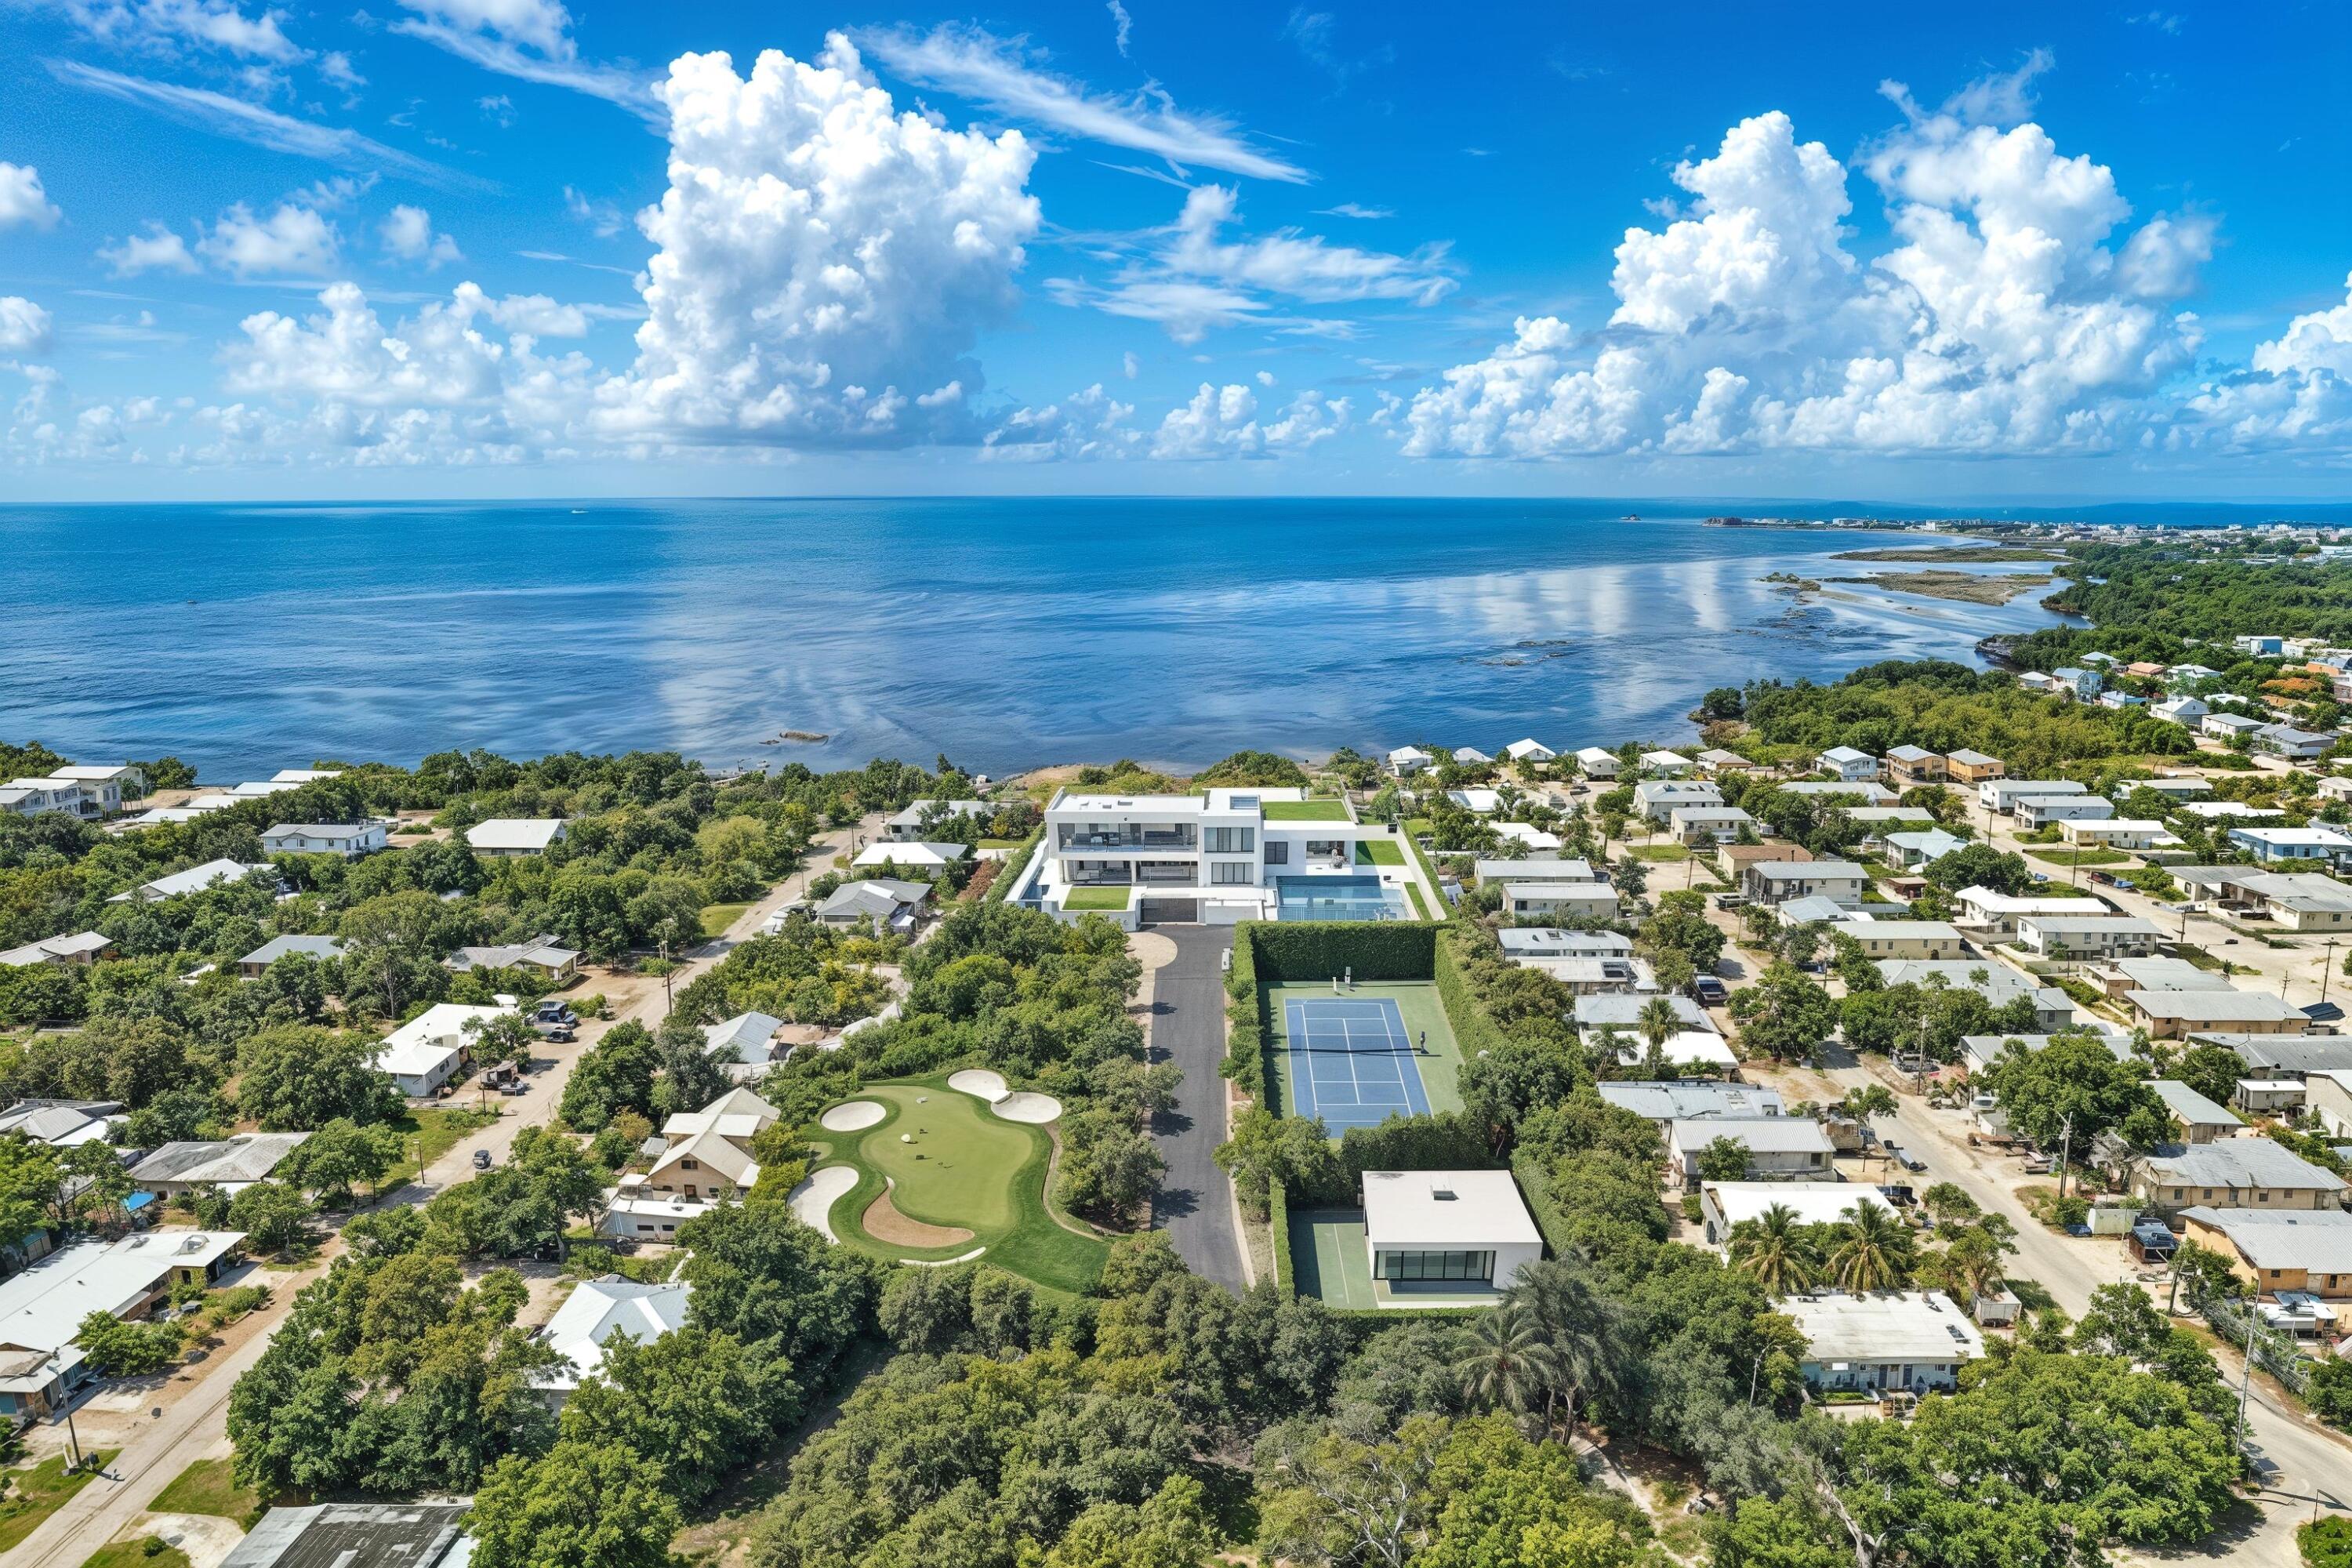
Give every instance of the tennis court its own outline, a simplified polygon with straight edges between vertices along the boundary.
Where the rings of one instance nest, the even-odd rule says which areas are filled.
[[[1333,1131],[1377,1125],[1391,1114],[1425,1115],[1432,1110],[1416,1059],[1413,1038],[1393,997],[1288,997],[1285,1003],[1285,1027],[1295,1114],[1304,1118],[1320,1117]]]

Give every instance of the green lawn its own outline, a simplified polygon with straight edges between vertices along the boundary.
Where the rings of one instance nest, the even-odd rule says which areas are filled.
[[[1416,838],[1433,834],[1433,824],[1430,819],[1423,817],[1406,818],[1403,825],[1407,836]]]
[[[402,1162],[383,1179],[382,1189],[387,1193],[411,1180],[467,1135],[496,1121],[496,1112],[452,1104],[415,1109],[391,1125],[402,1137]]]
[[[1406,863],[1402,844],[1390,840],[1358,840],[1355,847],[1355,863],[1360,866],[1389,867],[1402,868]]]
[[[209,1515],[236,1520],[248,1527],[264,1508],[257,1493],[237,1487],[232,1476],[233,1459],[227,1457],[194,1461],[158,1494],[151,1506],[152,1511]]]
[[[1370,1310],[1377,1308],[1364,1237],[1362,1211],[1351,1209],[1298,1209],[1289,1213],[1290,1247],[1295,1275],[1294,1290],[1298,1297],[1319,1299],[1333,1309]]]
[[[1418,883],[1408,882],[1406,890],[1415,911],[1417,920],[1428,921],[1433,919],[1429,910]]]
[[[1068,910],[1124,911],[1129,907],[1131,889],[1128,887],[1087,887],[1074,888],[1065,896],[1064,908]]]
[[[10,1483],[5,1500],[0,1500],[0,1552],[5,1552],[19,1544],[50,1515],[92,1479],[96,1470],[88,1467],[70,1478],[66,1476],[64,1457],[53,1456],[30,1468],[5,1471]],[[121,1450],[110,1448],[94,1451],[100,1468],[112,1460]]]
[[[160,1538],[150,1536],[128,1542],[117,1542],[100,1548],[85,1560],[82,1568],[191,1568],[191,1560],[184,1552],[163,1542]],[[151,1552],[148,1549],[151,1542],[159,1549]]]
[[[2132,858],[2122,851],[2101,847],[2075,848],[2051,848],[2032,847],[2026,852],[2032,858],[2063,867],[2102,867],[2126,863]]]
[[[1691,856],[1691,849],[1678,843],[1649,844],[1634,847],[1629,852],[1634,858],[1647,862],[1664,863],[1687,861]]]
[[[701,912],[702,932],[707,940],[715,939],[722,935],[732,923],[754,906],[751,901],[716,904],[704,907]]]
[[[976,1098],[947,1088],[943,1079],[867,1085],[853,1098],[882,1102],[889,1113],[880,1124],[854,1133],[831,1133],[814,1126],[807,1134],[819,1152],[811,1167],[845,1161],[859,1171],[860,1182],[833,1205],[833,1230],[850,1243],[886,1259],[938,1261],[983,1247],[987,1262],[1052,1289],[1080,1295],[1094,1289],[1108,1251],[1106,1241],[1069,1229],[1048,1211],[1045,1175],[1053,1147],[1045,1129],[999,1119]],[[881,1242],[864,1232],[860,1217],[884,1189],[885,1176],[891,1178],[893,1207],[911,1220],[972,1231],[971,1241],[919,1249]]]
[[[1385,997],[1396,1000],[1403,1026],[1416,1037],[1426,1031],[1430,1056],[1414,1058],[1433,1112],[1462,1110],[1458,1083],[1461,1063],[1460,1049],[1433,981],[1360,982],[1349,997],[1358,1000]],[[1286,1001],[1290,998],[1331,997],[1330,985],[1327,983],[1276,983],[1266,986],[1270,1021],[1269,1041],[1281,1083],[1281,1112],[1295,1115],[1296,1098],[1286,1027]]]
[[[1350,821],[1345,803],[1336,799],[1307,799],[1296,801],[1267,800],[1262,803],[1263,816],[1269,821]]]

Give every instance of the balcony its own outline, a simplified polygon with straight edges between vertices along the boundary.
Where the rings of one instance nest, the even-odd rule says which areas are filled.
[[[1099,864],[1089,862],[1077,862],[1066,865],[1064,881],[1071,887],[1097,887],[1142,885],[1194,885],[1197,875],[1195,868],[1188,862],[1139,861],[1132,863]]]
[[[1113,850],[1197,851],[1199,841],[1195,828],[1185,825],[1064,825],[1057,829],[1056,847],[1059,852]]]

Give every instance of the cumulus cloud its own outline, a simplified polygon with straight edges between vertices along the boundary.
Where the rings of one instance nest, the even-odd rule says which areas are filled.
[[[1714,154],[1672,172],[1685,199],[1664,227],[1627,229],[1611,281],[1618,303],[1600,331],[1582,338],[1555,317],[1521,319],[1510,342],[1422,389],[1400,419],[1411,455],[1541,458],[1601,452],[1711,453],[1769,447],[1988,454],[2114,449],[2137,439],[2150,417],[2150,396],[2191,363],[2200,337],[2194,318],[2165,305],[2189,290],[2214,242],[2214,220],[2195,212],[2160,216],[2125,235],[2131,211],[2107,166],[2062,153],[2038,124],[2001,122],[2029,107],[2031,81],[2047,62],[2036,56],[2018,71],[1974,84],[1931,111],[1889,83],[1907,122],[1865,149],[1861,168],[1884,202],[1895,244],[1867,262],[1853,249],[1848,172],[1820,142],[1801,142],[1785,114],[1764,113],[1731,128]]]
[[[0,296],[0,354],[39,354],[47,353],[52,342],[52,317],[47,310],[21,296]]]
[[[1186,405],[1168,412],[1152,438],[1149,455],[1162,461],[1268,458],[1282,451],[1306,448],[1339,434],[1349,422],[1351,408],[1349,399],[1326,400],[1321,392],[1303,392],[1269,420],[1261,421],[1257,395],[1245,384],[1229,384],[1221,388],[1203,382]]]
[[[192,274],[199,270],[199,264],[180,235],[152,221],[144,231],[102,246],[96,254],[118,278],[153,271]]]
[[[54,226],[62,215],[59,209],[48,199],[37,168],[0,161],[0,230],[21,226],[45,230]]]
[[[954,93],[1009,117],[1045,125],[1081,138],[1161,157],[1176,169],[1213,168],[1256,178],[1298,183],[1312,177],[1297,165],[1255,144],[1229,119],[1180,110],[1156,85],[1127,99],[1096,91],[1083,82],[1047,71],[1026,57],[1024,38],[1003,39],[977,27],[950,24],[920,35],[906,29],[867,29],[857,34],[858,43],[894,74],[923,88]]]
[[[340,262],[340,235],[335,225],[313,207],[284,201],[264,216],[257,216],[243,203],[234,204],[204,235],[194,248],[209,263],[241,279],[258,276],[322,276],[334,270]]]
[[[428,210],[404,203],[394,206],[378,228],[379,237],[384,253],[393,259],[422,265],[429,269],[463,258],[455,240],[446,233],[435,233]]]
[[[1006,416],[983,437],[979,456],[992,461],[1080,461],[1132,455],[1141,445],[1143,435],[1127,425],[1135,406],[1111,397],[1098,383],[1077,394],[1040,408],[1023,406]]]
[[[2341,452],[2352,447],[2352,278],[2347,278],[2346,302],[2294,317],[2281,334],[2256,346],[2249,368],[2200,386],[2189,400],[2186,418],[2167,435],[2167,444],[2175,447],[2216,447],[2246,450],[2267,450],[2293,447]]]
[[[845,38],[835,34],[815,65],[763,51],[747,78],[720,52],[680,57],[660,91],[672,125],[668,190],[637,221],[658,249],[647,264],[636,364],[599,390],[598,426],[610,434],[785,444],[895,444],[951,437],[969,418],[962,405],[984,382],[970,353],[978,328],[1007,317],[1018,300],[1012,279],[1039,224],[1038,204],[1025,187],[1035,153],[1020,132],[953,132],[893,104]]]

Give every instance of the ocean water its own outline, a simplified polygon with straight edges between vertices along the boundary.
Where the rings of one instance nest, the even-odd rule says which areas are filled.
[[[821,768],[890,755],[1001,773],[1038,763],[1131,756],[1157,765],[1197,765],[1246,744],[1299,753],[1433,739],[1494,749],[1528,733],[1558,747],[1689,734],[1685,714],[1706,688],[1769,676],[1826,679],[1883,657],[1970,658],[1978,637],[2052,624],[2032,594],[1998,609],[1837,584],[1802,605],[1761,577],[1775,570],[1820,576],[1903,569],[1830,560],[1836,552],[1919,536],[1703,527],[1696,517],[1625,519],[1627,503],[1423,500],[794,500],[527,505],[0,507],[0,608],[13,658],[0,690],[0,739],[38,740],[79,760],[180,754],[220,784],[325,757],[412,762],[428,751],[480,746],[518,757],[569,749],[677,748],[717,766],[798,759]],[[823,743],[761,744],[787,730],[824,734]]]

